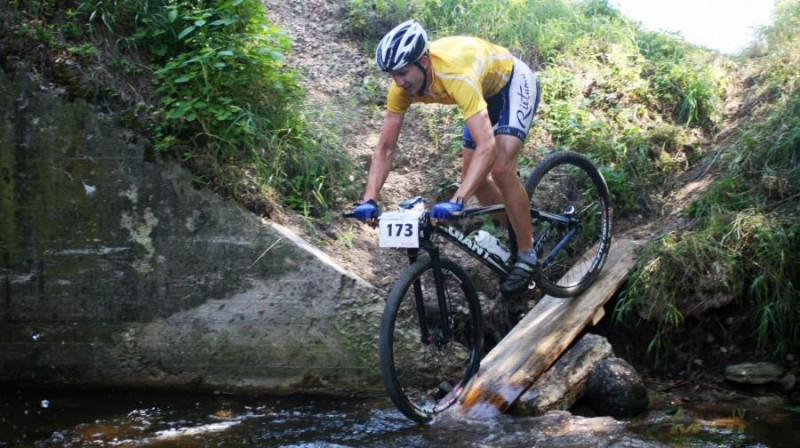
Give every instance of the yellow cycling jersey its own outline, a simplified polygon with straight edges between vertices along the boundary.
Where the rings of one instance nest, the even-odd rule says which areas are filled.
[[[430,50],[433,75],[429,90],[423,96],[409,94],[393,82],[389,90],[387,100],[387,109],[392,112],[405,113],[411,104],[417,102],[427,103],[458,104],[466,120],[487,107],[486,99],[498,93],[510,79],[514,63],[512,54],[505,48],[474,37],[456,36],[444,38],[431,42]]]

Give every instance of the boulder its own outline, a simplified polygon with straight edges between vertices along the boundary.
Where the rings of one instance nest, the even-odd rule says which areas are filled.
[[[586,397],[593,410],[598,414],[618,418],[630,418],[645,412],[649,405],[648,393],[641,378],[632,366],[622,359],[618,358],[608,358],[599,363],[590,374],[587,386]]]

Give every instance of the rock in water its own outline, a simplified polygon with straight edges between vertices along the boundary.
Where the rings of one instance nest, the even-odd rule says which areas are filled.
[[[618,358],[609,358],[596,365],[589,377],[586,394],[587,399],[592,407],[599,415],[610,416],[617,418],[627,418],[636,416],[648,410],[649,401],[647,391],[641,378],[632,366],[622,359]]]
[[[729,366],[725,368],[725,377],[728,381],[745,384],[761,385],[780,380],[785,372],[782,366],[769,362],[760,362],[756,363],[746,363]]]

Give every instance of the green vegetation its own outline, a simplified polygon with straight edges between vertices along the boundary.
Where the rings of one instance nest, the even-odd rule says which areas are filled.
[[[659,320],[660,327],[652,345],[657,349],[680,331],[685,316],[694,315],[697,304],[712,296],[733,298],[751,318],[750,324],[760,349],[777,357],[800,349],[800,308],[797,301],[800,296],[800,25],[800,3],[793,1],[778,2],[775,23],[763,31],[761,41],[749,51],[747,75],[750,90],[742,109],[748,119],[721,150],[721,161],[724,171],[705,196],[693,203],[687,211],[695,223],[691,231],[670,234],[650,246],[618,311],[621,316],[634,309],[643,309]]]
[[[68,2],[42,1],[12,1],[8,13],[10,37],[42,44],[52,56],[65,54],[88,67],[95,63],[106,65],[115,71],[106,85],[90,99],[128,109],[129,123],[152,135],[156,150],[181,159],[197,176],[198,181],[237,198],[258,212],[269,212],[263,198],[281,195],[284,203],[311,216],[324,216],[346,185],[346,178],[334,174],[347,169],[349,161],[331,135],[311,125],[302,107],[303,95],[293,71],[283,62],[291,49],[288,36],[268,22],[263,5],[257,0],[196,1],[190,0],[92,0]],[[115,80],[129,81],[133,78],[150,80],[131,94],[142,99],[137,105],[125,100]],[[77,96],[90,96],[77,91]]]

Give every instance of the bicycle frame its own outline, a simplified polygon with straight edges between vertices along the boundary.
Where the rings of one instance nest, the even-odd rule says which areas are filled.
[[[426,213],[420,232],[420,248],[407,249],[409,263],[412,264],[418,260],[420,250],[425,250],[430,255],[439,309],[444,322],[449,322],[449,313],[443,285],[439,248],[432,240],[433,235],[440,235],[475,258],[494,272],[504,277],[510,273],[511,263],[506,264],[495,258],[485,249],[470,239],[460,230],[447,224],[435,226],[431,223]],[[413,284],[416,306],[419,319],[421,339],[422,343],[427,344],[434,342],[438,344],[446,344],[452,335],[449,326],[443,327],[442,341],[433,341],[430,332],[427,327],[426,312],[424,307],[420,283],[418,279]],[[568,210],[562,215],[544,212],[531,208],[531,219],[548,221],[554,225],[564,225],[573,223],[574,210]],[[465,210],[454,216],[452,220],[457,220],[506,210],[503,204],[481,207]],[[578,231],[574,227],[542,262],[546,266],[553,260],[558,252],[565,247]],[[517,253],[516,240],[513,230],[509,226],[510,241],[512,256]],[[548,238],[550,232],[547,228],[538,238],[534,238],[534,246],[537,247]]]
[[[427,227],[433,228],[433,233],[440,235],[478,260],[499,275],[504,276],[508,275],[509,271],[508,267],[496,259],[492,257],[488,251],[470,239],[462,232],[458,229],[450,225],[438,226],[431,225]],[[503,204],[466,210],[461,215],[455,218],[465,218],[505,210]],[[428,249],[425,244],[421,244],[421,247]],[[516,247],[514,247],[512,251],[516,253]],[[516,246],[515,240],[511,243]],[[427,243],[432,245],[429,239]]]
[[[486,249],[480,246],[455,227],[445,224],[434,227],[426,217],[421,232],[419,249],[412,249],[408,249],[409,261],[413,264],[417,259],[419,250],[424,249],[433,258],[438,258],[438,249],[430,239],[434,234],[440,235],[475,258],[498,275],[505,276],[509,274],[510,266],[502,263],[492,257]],[[568,225],[574,223],[574,210],[569,210],[562,214],[555,214],[531,208],[530,212],[532,220],[546,221],[556,225]],[[465,210],[451,219],[457,220],[506,210],[503,204],[480,207]],[[543,266],[548,266],[560,250],[565,247],[577,232],[577,228],[573,228],[551,252],[541,262]],[[538,248],[549,236],[549,228],[533,239],[534,247]],[[513,229],[509,228],[511,251],[513,256],[517,253],[516,240]],[[431,251],[437,248],[435,256]]]

